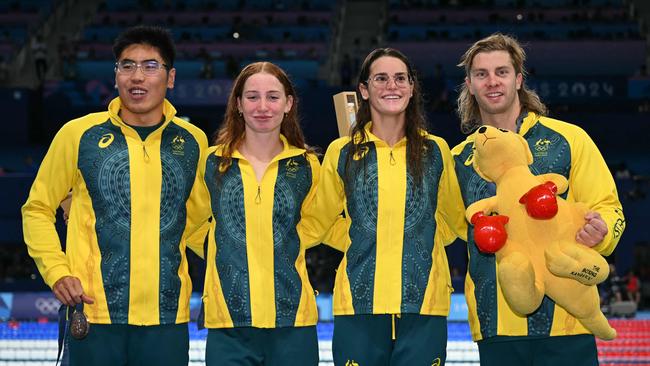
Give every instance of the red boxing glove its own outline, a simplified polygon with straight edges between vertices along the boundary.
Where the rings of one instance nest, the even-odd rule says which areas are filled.
[[[552,181],[548,181],[532,188],[520,198],[519,203],[524,204],[528,215],[536,219],[549,219],[554,217],[558,211],[558,207],[556,195],[557,191],[557,187]]]
[[[474,214],[471,219],[471,222],[474,226],[474,239],[477,246],[481,252],[488,253],[494,253],[503,247],[507,239],[507,233],[505,229],[505,225],[509,220],[508,216],[501,215],[487,216],[479,211]]]

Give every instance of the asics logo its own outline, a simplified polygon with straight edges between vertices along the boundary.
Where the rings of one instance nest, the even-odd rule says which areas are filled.
[[[114,135],[112,133],[103,134],[98,143],[98,147],[103,149],[107,147],[112,143],[114,139]]]

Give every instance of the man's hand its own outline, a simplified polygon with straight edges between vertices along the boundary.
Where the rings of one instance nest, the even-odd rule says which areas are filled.
[[[589,247],[592,247],[600,243],[608,233],[608,229],[606,224],[600,215],[600,214],[594,211],[588,211],[585,216],[586,224],[576,233],[576,241]]]
[[[85,294],[80,281],[78,278],[71,276],[65,276],[58,280],[53,287],[53,292],[57,299],[67,306],[74,306],[79,303],[83,302],[87,304],[93,304],[94,300]]]

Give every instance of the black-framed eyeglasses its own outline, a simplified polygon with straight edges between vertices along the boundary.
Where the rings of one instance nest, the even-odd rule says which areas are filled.
[[[385,73],[379,73],[370,77],[366,82],[372,83],[374,87],[379,88],[386,88],[392,77],[392,79],[398,88],[406,88],[411,85],[412,81],[410,77],[407,73],[398,73],[392,76]]]
[[[118,72],[126,74],[132,74],[139,68],[142,70],[143,74],[149,76],[153,76],[157,74],[160,69],[168,69],[167,65],[159,62],[155,60],[150,60],[139,63],[129,60],[124,60],[115,63],[115,67]]]

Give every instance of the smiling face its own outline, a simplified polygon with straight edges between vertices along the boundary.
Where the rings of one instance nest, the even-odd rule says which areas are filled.
[[[395,81],[404,77],[409,78],[408,71],[406,64],[398,58],[388,56],[384,56],[375,60],[370,67],[369,80],[365,83],[361,83],[358,87],[363,98],[369,102],[372,120],[376,120],[380,116],[391,116],[404,115],[413,94],[413,84],[409,82],[400,86]]]
[[[117,70],[115,79],[122,105],[120,113],[122,119],[130,124],[146,126],[158,124],[162,117],[164,100],[167,88],[173,88],[175,77],[175,69],[167,70],[162,68],[152,75],[145,75],[141,67],[130,73],[125,73]],[[144,44],[132,44],[124,49],[117,62],[132,61],[138,64],[154,60],[161,64],[165,64],[158,50],[151,46]]]
[[[516,119],[520,112],[520,105],[518,91],[521,87],[523,77],[521,73],[516,73],[509,54],[505,51],[492,51],[477,53],[472,62],[469,74],[465,81],[469,91],[475,98],[479,106],[481,117],[484,123],[488,123],[496,118]]]
[[[286,95],[285,89],[278,79],[273,75],[265,72],[261,72],[252,75],[245,81],[241,97],[237,98],[238,109],[244,119],[247,134],[254,133],[275,133],[280,134],[280,130],[281,124],[284,118],[284,114],[289,112],[293,105],[293,97]]]

